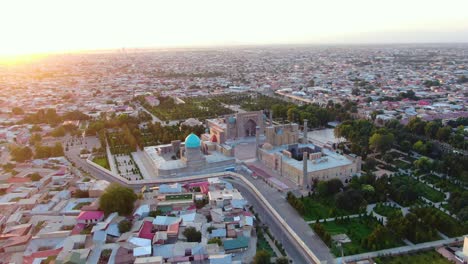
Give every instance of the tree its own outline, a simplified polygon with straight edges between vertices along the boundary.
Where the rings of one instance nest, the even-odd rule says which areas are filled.
[[[56,128],[51,132],[51,136],[56,137],[61,137],[65,136],[66,132],[65,128],[62,126],[60,126]]]
[[[132,223],[131,222],[127,220],[122,220],[124,221],[121,221],[118,225],[119,232],[122,234],[127,232],[130,231],[131,227],[132,227]]]
[[[320,196],[328,196],[333,195],[340,191],[343,187],[343,183],[338,179],[332,179],[328,181],[321,181],[318,183],[317,190]]]
[[[343,192],[336,195],[336,206],[339,208],[353,212],[355,212],[359,210],[359,208],[366,205],[366,201],[364,199],[362,193],[358,190],[350,189],[344,192]]]
[[[420,157],[418,160],[414,161],[414,164],[417,169],[419,169],[424,172],[428,172],[430,171],[432,167],[432,163],[430,159],[426,157]]]
[[[452,131],[451,127],[450,126],[447,126],[439,128],[436,134],[436,138],[441,141],[447,141],[449,138]]]
[[[110,213],[117,212],[121,215],[127,215],[131,214],[134,208],[134,203],[137,199],[137,196],[132,189],[122,186],[116,183],[113,183],[107,187],[105,191],[100,198],[99,203],[100,209],[104,211],[106,215],[109,215]]]
[[[220,238],[217,237],[209,239],[207,243],[210,244],[218,244],[218,246],[221,246],[222,244],[222,240]]]
[[[155,210],[157,211],[150,211],[148,215],[148,216],[152,217],[156,217],[157,216],[162,215],[162,211],[159,209]]]
[[[284,257],[279,257],[277,258],[275,263],[278,264],[289,264],[289,260],[288,258],[283,256]]]
[[[187,242],[201,242],[201,238],[202,236],[201,232],[196,230],[196,228],[192,227],[188,227],[183,231],[183,235],[187,238]]]
[[[41,132],[42,130],[42,128],[41,127],[37,125],[33,125],[30,130],[30,132]]]
[[[425,129],[425,133],[426,137],[431,138],[435,138],[438,131],[441,125],[439,122],[432,121],[427,123],[426,122]]]
[[[12,146],[10,149],[10,153],[12,157],[13,160],[19,162],[23,162],[32,158],[33,154],[31,148],[27,147],[28,146],[22,147]]]
[[[37,173],[30,174],[29,177],[32,181],[38,181],[42,179],[42,178],[39,173],[35,172]]]
[[[394,135],[391,133],[385,134],[375,133],[370,137],[369,141],[370,147],[376,151],[384,152],[392,147],[394,140]]]
[[[255,254],[253,261],[253,264],[270,264],[271,262],[271,256],[267,251],[263,250],[260,250],[256,252],[256,256]]]
[[[39,133],[36,133],[32,134],[32,135],[29,140],[30,144],[35,145],[33,144],[40,143],[42,141],[42,137]]]
[[[24,114],[24,110],[22,108],[18,107],[13,107],[11,112],[15,115],[22,115]]]

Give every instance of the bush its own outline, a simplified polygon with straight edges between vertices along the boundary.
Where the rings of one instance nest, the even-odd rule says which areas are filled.
[[[197,231],[194,227],[189,227],[184,230],[183,234],[187,239],[188,242],[201,242],[201,236],[202,236],[201,232]]]
[[[131,222],[127,220],[125,220],[121,221],[118,225],[119,231],[121,234],[130,231],[130,230],[132,226]]]

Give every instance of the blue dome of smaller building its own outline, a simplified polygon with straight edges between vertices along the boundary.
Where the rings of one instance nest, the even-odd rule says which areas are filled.
[[[188,148],[200,148],[201,144],[200,138],[196,135],[192,133],[186,137],[185,140],[185,147]]]
[[[263,114],[263,119],[266,120],[267,120],[267,118],[266,114]]]
[[[283,135],[283,131],[284,130],[280,129],[277,131],[277,135]]]
[[[234,116],[230,116],[228,119],[228,121],[231,125],[232,124],[236,123],[236,118]]]

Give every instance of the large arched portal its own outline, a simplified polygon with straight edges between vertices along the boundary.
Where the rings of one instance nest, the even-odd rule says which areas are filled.
[[[243,135],[247,137],[251,136],[255,136],[256,134],[256,126],[257,126],[256,122],[251,119],[249,119],[245,124],[244,126],[245,130],[245,135]]]

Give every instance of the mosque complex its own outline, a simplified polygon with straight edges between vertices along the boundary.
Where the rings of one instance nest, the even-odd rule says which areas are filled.
[[[165,145],[144,147],[144,157],[151,166],[150,170],[155,177],[176,177],[205,173],[212,173],[235,169],[236,165],[245,164],[245,160],[237,159],[235,153],[236,145],[243,142],[256,143],[251,149],[253,158],[281,176],[286,177],[300,187],[310,186],[313,181],[337,178],[346,183],[352,176],[359,174],[361,169],[361,158],[353,155],[343,155],[326,146],[319,147],[307,141],[307,120],[305,120],[302,138],[298,124],[274,125],[271,116],[267,118],[263,111],[252,111],[254,112],[239,113],[218,118],[206,120],[207,129],[200,137],[192,133],[186,137],[184,142],[177,140]]]

